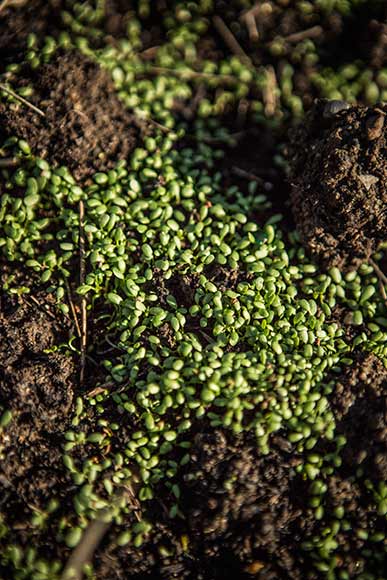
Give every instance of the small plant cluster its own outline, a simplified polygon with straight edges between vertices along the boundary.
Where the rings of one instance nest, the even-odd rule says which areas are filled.
[[[64,29],[57,37],[47,36],[40,42],[33,33],[28,37],[24,63],[35,69],[49,60],[56,50],[76,48],[110,70],[120,96],[126,104],[140,116],[157,120],[170,129],[175,126],[176,119],[172,112],[176,101],[187,103],[196,96],[197,103],[194,116],[204,118],[222,115],[242,101],[247,102],[250,113],[258,120],[268,122],[267,113],[279,121],[283,116],[300,118],[304,111],[303,95],[295,77],[307,69],[309,90],[313,96],[355,102],[360,99],[370,105],[387,98],[387,69],[374,70],[363,59],[342,63],[335,68],[323,66],[325,49],[309,37],[290,44],[293,48],[288,54],[285,41],[277,36],[268,46],[268,58],[279,62],[274,86],[270,66],[257,65],[237,55],[223,55],[216,60],[199,58],[198,47],[201,39],[212,33],[212,15],[215,7],[213,2],[176,2],[174,8],[162,15],[161,24],[167,36],[167,41],[157,48],[152,59],[144,59],[142,41],[143,22],[149,15],[150,3],[142,1],[127,23],[127,36],[117,40],[114,44],[106,44],[104,29],[105,1],[72,3],[61,14]],[[317,26],[332,13],[347,15],[364,2],[296,2],[296,14]],[[23,63],[7,65],[5,77],[11,88],[14,77],[20,70]],[[230,27],[237,37],[244,39],[245,29],[239,22]],[[24,86],[15,90],[20,96],[31,97],[34,87]],[[268,90],[276,103],[272,112],[267,102]],[[249,3],[240,2],[239,11],[249,8]],[[2,93],[4,97],[13,100],[8,94]]]
[[[83,190],[63,167],[52,171],[45,161],[34,158],[24,143],[10,141],[4,145],[22,160],[22,166],[9,173],[2,201],[2,218],[7,236],[2,243],[9,260],[27,258],[26,264],[41,274],[42,283],[51,283],[47,290],[56,293],[59,307],[67,313],[64,287],[79,240],[78,200],[85,201],[88,275],[77,293],[86,296],[91,309],[102,300],[110,312],[104,323],[113,352],[103,363],[114,387],[100,388],[97,395],[78,398],[72,429],[65,433],[63,461],[78,489],[74,496],[74,514],[58,524],[64,541],[72,548],[80,541],[83,527],[103,509],[107,508],[123,482],[135,481],[141,503],[153,498],[155,486],[165,485],[170,494],[170,517],[182,515],[179,509],[180,488],[176,481],[180,468],[190,461],[191,429],[195,421],[207,419],[212,426],[231,429],[237,434],[252,429],[263,453],[269,452],[270,434],[281,430],[305,460],[296,469],[311,485],[312,502],[317,518],[323,518],[324,479],[338,466],[345,439],[335,436],[335,424],[328,398],[334,385],[325,381],[328,372],[352,363],[351,352],[358,347],[370,350],[387,359],[385,308],[372,267],[365,265],[343,277],[337,267],[322,275],[306,258],[294,235],[285,241],[277,224],[281,216],[273,216],[261,227],[247,218],[267,200],[256,192],[256,181],[249,184],[250,195],[243,195],[236,186],[224,187],[221,174],[208,171],[222,152],[211,148],[204,157],[201,146],[176,150],[172,139],[161,133],[145,139],[144,146],[136,149],[129,164],[121,161],[113,171],[95,174],[94,183]],[[357,330],[351,341],[332,316],[336,306],[348,308],[347,324]],[[148,522],[144,529],[121,533],[119,543],[131,539],[139,546],[150,529]],[[321,439],[333,440],[337,451],[323,457],[312,450]],[[112,512],[118,525],[129,508],[124,499]],[[332,567],[333,542],[328,550],[329,564],[319,558],[316,564],[320,570]],[[91,425],[84,410],[91,406],[95,417]]]
[[[72,480],[72,513],[57,516],[57,498],[53,498],[44,513],[31,510],[31,526],[44,530],[48,516],[56,519],[58,541],[72,550],[81,542],[83,531],[102,514],[114,523],[117,544],[140,547],[152,534],[152,516],[146,511],[157,490],[164,489],[170,518],[184,518],[180,503],[179,473],[189,463],[192,437],[198,424],[222,428],[235,435],[252,432],[262,453],[269,453],[271,435],[280,431],[303,459],[295,470],[308,485],[309,508],[321,525],[321,534],[303,541],[301,549],[311,554],[316,569],[330,578],[350,578],[346,570],[337,571],[341,547],[335,539],[339,531],[367,535],[369,559],[382,560],[386,552],[385,528],[387,509],[385,482],[368,480],[366,472],[351,475],[372,497],[371,505],[379,531],[357,529],[357,523],[346,519],[345,507],[339,506],[332,514],[326,506],[327,480],[341,464],[346,437],[338,435],[329,397],[334,387],[331,374],[352,363],[354,350],[371,351],[387,364],[387,326],[386,309],[372,265],[365,264],[344,276],[336,267],[323,274],[305,255],[296,233],[284,235],[279,214],[259,223],[252,219],[270,204],[253,179],[244,193],[234,184],[226,184],[218,168],[225,152],[205,141],[230,142],[233,138],[215,117],[241,98],[252,98],[252,110],[260,117],[265,107],[263,95],[268,78],[263,68],[253,69],[235,56],[219,62],[198,61],[196,43],[207,33],[213,2],[201,2],[179,3],[164,19],[169,38],[150,65],[141,56],[141,18],[148,17],[150,2],[139,2],[138,19],[130,19],[127,38],[105,47],[101,27],[105,3],[75,3],[62,15],[67,31],[45,39],[40,48],[36,37],[30,35],[25,60],[36,69],[58,49],[77,48],[109,70],[123,102],[154,127],[129,160],[118,160],[115,169],[95,174],[90,185],[77,183],[66,167],[52,167],[47,160],[36,158],[27,141],[11,138],[1,144],[2,156],[17,160],[18,167],[2,169],[0,252],[9,262],[23,262],[40,276],[41,282],[56,297],[58,309],[69,317],[68,288],[77,269],[80,234],[79,201],[85,206],[86,278],[76,293],[87,300],[89,317],[101,311],[109,353],[102,362],[106,380],[77,397],[71,427],[63,435],[63,463]],[[385,72],[380,72],[373,85],[362,63],[334,70],[323,85],[321,69],[311,78],[319,94],[331,98],[355,99],[365,90],[371,103],[385,94]],[[0,521],[0,539],[5,547],[0,558],[14,568],[14,579],[50,580],[59,577],[64,562],[49,561],[34,548],[24,550],[6,539],[11,532],[6,521]],[[294,69],[290,63],[282,69],[278,89],[282,103],[293,116],[303,113],[302,99],[293,90]],[[172,108],[177,101],[189,102],[203,84],[207,92],[198,105],[197,120],[190,125],[177,120]],[[317,2],[318,10],[351,9],[351,2]],[[140,502],[142,519],[132,524],[132,494]],[[0,433],[12,423],[11,410],[1,409]],[[4,77],[11,87],[21,65],[9,65]],[[346,309],[345,327],[335,320],[336,309]],[[33,86],[16,90],[20,96],[32,97]],[[331,453],[320,454],[319,443],[329,441]],[[298,2],[300,11],[313,9],[310,2]],[[10,279],[10,292],[28,292],[28,288],[13,287]],[[5,102],[15,101],[8,93],[0,93]],[[71,340],[67,350],[76,348]]]

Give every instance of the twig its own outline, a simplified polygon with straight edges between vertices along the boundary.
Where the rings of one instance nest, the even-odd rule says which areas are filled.
[[[160,130],[166,134],[171,134],[175,135],[174,131],[151,118],[146,116],[146,115],[137,114],[137,116],[140,122],[148,123],[156,127]]]
[[[234,166],[233,166],[231,170],[236,175],[240,177],[252,180],[257,182],[262,185],[264,184],[264,180],[260,177],[254,174],[244,170],[241,168]]]
[[[66,277],[65,278],[65,283],[69,302],[73,317],[75,326],[77,331],[78,337],[81,338],[81,332],[75,307],[72,297],[71,289],[68,281]]]
[[[3,0],[3,1],[0,5],[0,12],[2,12],[6,7],[10,5],[11,1],[12,0]]]
[[[86,396],[89,397],[94,397],[102,393],[108,388],[115,386],[112,384],[107,383],[107,384],[100,386],[96,387],[90,391],[86,393]]]
[[[150,47],[146,49],[139,53],[138,54],[142,59],[143,60],[150,60],[154,58],[161,47],[162,46],[158,45],[156,46]]]
[[[20,161],[18,158],[4,158],[0,159],[0,168],[9,168],[14,167],[18,165]]]
[[[259,38],[259,34],[256,21],[255,16],[250,10],[246,15],[245,20],[246,26],[248,30],[250,40],[253,42],[258,42]]]
[[[96,519],[92,521],[84,533],[80,542],[71,555],[64,569],[62,576],[62,580],[82,580],[85,565],[91,561],[96,550],[102,539],[111,525],[111,521],[104,521],[102,518],[104,514],[101,514],[101,519]]]
[[[7,93],[31,109],[38,114],[43,117],[45,117],[45,113],[37,107],[19,95],[2,83],[0,83],[0,88],[3,92]]]
[[[252,15],[257,16],[261,9],[261,6],[259,2],[255,2],[257,3],[252,7],[246,10],[245,10],[241,13],[239,18],[243,21],[248,15]]]
[[[16,7],[22,6],[28,3],[29,0],[2,0],[4,1],[0,3],[0,14],[4,9],[5,11],[5,8],[13,6]]]
[[[382,271],[379,267],[377,263],[371,258],[370,257],[369,262],[373,268],[378,278],[378,283],[381,294],[384,301],[387,307],[387,296],[386,292],[385,285],[387,285],[387,277]]]
[[[299,32],[294,33],[284,37],[281,39],[289,43],[296,43],[300,42],[305,39],[312,38],[316,38],[320,36],[323,32],[323,28],[318,25],[312,27]]]
[[[240,16],[240,20],[245,23],[248,31],[249,37],[251,42],[256,42],[260,39],[260,34],[258,25],[260,20],[261,20],[273,12],[273,8],[270,2],[265,2],[261,4],[257,2],[253,7],[247,10],[243,11]]]
[[[81,358],[80,381],[80,385],[83,386],[85,372],[87,340],[87,306],[86,297],[82,295],[81,304]],[[86,268],[85,267],[85,248],[84,225],[84,219],[85,215],[84,208],[84,203],[82,199],[79,203],[79,248],[80,270],[80,285],[84,285]]]
[[[100,511],[99,517],[93,520],[85,531],[78,546],[74,549],[62,573],[61,580],[82,580],[84,568],[86,564],[91,562],[94,554],[98,546],[111,525],[114,507],[119,504],[124,495],[128,495],[132,501],[132,505],[134,509],[134,515],[139,522],[141,519],[138,513],[139,504],[137,499],[130,484],[128,483],[123,485],[124,492],[117,493],[116,497],[112,500],[112,506]]]
[[[249,56],[245,52],[237,40],[223,20],[219,15],[215,15],[212,20],[215,27],[224,40],[227,45],[234,54],[236,55],[243,61],[251,66],[252,62]]]
[[[269,65],[266,69],[266,84],[263,91],[263,98],[265,105],[265,114],[269,117],[274,115],[277,107],[277,97],[276,93],[277,89],[277,81],[275,71],[273,66]]]
[[[35,296],[29,294],[28,297],[42,312],[48,315],[51,319],[56,320],[57,320],[57,318],[49,309],[47,305],[42,305]],[[26,296],[22,297],[27,304],[32,308],[34,308],[32,306],[26,298]]]
[[[257,42],[259,39],[259,32],[257,27],[256,18],[260,11],[261,7],[259,3],[256,3],[252,8],[245,11],[241,14],[240,18],[245,24],[249,33],[249,37],[252,42]]]

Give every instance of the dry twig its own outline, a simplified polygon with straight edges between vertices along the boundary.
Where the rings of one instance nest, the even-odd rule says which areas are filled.
[[[320,36],[323,32],[323,28],[318,25],[312,27],[299,32],[294,33],[284,37],[281,39],[289,43],[296,43],[300,42],[305,39],[316,38]]]
[[[239,19],[244,22],[247,28],[249,35],[250,40],[253,42],[257,42],[259,39],[259,32],[257,26],[256,17],[259,14],[261,7],[259,3],[256,3],[253,7],[242,13]]]
[[[252,66],[252,62],[249,56],[245,52],[231,31],[219,15],[215,15],[212,20],[215,27],[224,40],[225,42],[232,52],[248,65]]]
[[[57,320],[57,317],[51,312],[47,306],[47,305],[43,306],[34,296],[29,294],[27,299],[27,297],[23,295],[21,297],[24,302],[31,308],[34,309],[33,305],[28,301],[30,300],[37,306],[39,310],[54,320]]]
[[[138,521],[142,520],[138,512],[140,507],[137,499],[130,484],[127,483],[122,485],[123,491],[119,492],[113,500],[111,507],[101,510],[99,516],[91,522],[83,534],[80,542],[73,551],[64,569],[61,580],[82,580],[85,565],[91,562],[94,554],[104,536],[111,525],[114,507],[119,504],[124,496],[129,496],[134,512],[135,517]]]
[[[40,109],[24,98],[2,83],[0,83],[0,90],[10,95],[21,102],[22,103],[41,116],[44,117],[46,116],[44,112]]]
[[[272,13],[273,8],[270,2],[266,2],[262,3],[257,2],[253,7],[247,10],[243,11],[240,17],[240,21],[246,25],[249,35],[250,41],[255,43],[259,41],[261,34],[259,28],[259,22]]]
[[[84,567],[91,561],[96,549],[112,523],[108,519],[106,522],[103,518],[103,514],[101,514],[100,518],[92,521],[84,533],[80,542],[71,555],[66,565],[62,575],[62,580],[81,580],[83,576]]]
[[[150,47],[144,50],[137,55],[140,56],[142,60],[152,60],[157,54],[157,53],[161,46],[157,44],[157,46]]]
[[[277,80],[274,68],[272,65],[266,66],[266,84],[263,91],[263,97],[265,109],[265,113],[268,117],[273,116],[277,108]]]
[[[1,159],[0,160],[0,169],[5,168],[9,168],[17,166],[19,163],[19,159],[17,158],[3,158]]]
[[[387,299],[386,288],[385,288],[387,284],[387,277],[382,271],[379,267],[377,263],[371,258],[370,257],[369,262],[370,264],[373,268],[378,278],[378,283],[381,294],[384,301],[387,307]]]
[[[4,1],[0,3],[0,13],[6,9],[6,8],[15,7],[21,7],[26,4],[27,4],[29,0],[2,0]]]
[[[68,299],[73,317],[74,323],[77,331],[78,337],[79,338],[81,338],[81,330],[79,325],[78,318],[75,307],[72,297],[71,289],[68,281],[66,277],[65,278],[65,283],[68,296]]]
[[[236,166],[233,166],[231,170],[236,176],[248,179],[256,182],[262,185],[265,183],[263,179],[261,177],[257,176],[254,174]]]
[[[81,304],[81,358],[80,381],[80,385],[83,386],[85,371],[87,340],[87,306],[86,297],[82,295]],[[84,206],[82,199],[79,203],[79,248],[80,270],[80,285],[84,285],[86,272],[85,263],[85,248],[84,225],[84,219],[85,215]]]

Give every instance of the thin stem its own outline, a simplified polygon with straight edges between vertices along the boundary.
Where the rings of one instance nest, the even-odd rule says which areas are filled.
[[[9,168],[17,166],[19,163],[19,159],[17,158],[2,158],[4,159],[0,159],[0,168]]]
[[[252,65],[252,61],[243,49],[231,31],[219,15],[215,15],[212,20],[215,27],[224,40],[227,45],[234,54],[238,56],[241,60],[250,65]]]
[[[27,100],[19,95],[2,83],[0,83],[0,90],[10,95],[21,102],[22,103],[41,116],[44,117],[46,116],[44,112]]]
[[[85,372],[87,341],[87,306],[86,297],[82,295],[81,304],[81,358],[80,381],[80,385],[83,386]],[[80,285],[84,285],[86,272],[85,263],[85,248],[84,225],[85,210],[84,209],[84,203],[81,199],[79,203],[79,248],[80,270]]]
[[[71,289],[68,281],[66,277],[65,278],[65,283],[69,302],[73,317],[74,322],[77,332],[79,339],[81,336],[81,332],[75,307],[72,297]]]

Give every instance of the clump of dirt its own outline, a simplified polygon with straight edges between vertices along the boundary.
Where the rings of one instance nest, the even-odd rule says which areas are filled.
[[[20,103],[0,105],[1,137],[15,136],[26,140],[35,154],[46,159],[51,163],[68,166],[76,179],[83,180],[97,171],[105,171],[114,166],[120,159],[127,159],[136,146],[140,131],[139,127],[134,116],[130,114],[118,97],[110,76],[99,65],[75,50],[56,54],[48,64],[43,65],[36,71],[26,68],[18,77],[17,83],[22,86],[33,85],[34,93],[31,101],[45,113],[45,118]]]
[[[0,502],[0,510],[6,510],[11,519],[24,511],[22,507],[15,509],[15,505],[25,502],[30,502],[38,508],[48,501],[54,486],[59,492],[66,476],[61,457],[61,451],[55,436],[66,428],[74,397],[75,366],[72,360],[60,353],[46,352],[63,337],[63,320],[54,321],[41,309],[30,303],[28,298],[22,299],[1,293],[0,298],[0,402],[2,407],[12,410],[12,421],[0,434],[0,454],[1,458],[0,483],[4,493],[1,494],[5,503]]]
[[[336,432],[346,437],[347,443],[343,450],[343,462],[352,472],[362,466],[370,479],[380,480],[387,480],[387,371],[382,362],[372,353],[361,353],[352,366],[347,368],[336,384],[332,395],[331,404],[337,423]]]
[[[296,475],[295,468],[300,460],[291,444],[278,435],[273,437],[271,453],[261,455],[254,441],[249,441],[247,436],[227,441],[224,433],[219,431],[198,434],[193,442],[191,453],[192,462],[184,478],[185,482],[182,496],[192,539],[196,546],[203,568],[203,578],[233,577],[244,578],[276,578],[283,577],[304,578],[302,555],[298,548],[302,537],[313,524],[302,505],[302,483]]]
[[[292,191],[291,195],[293,214],[304,244],[313,256],[327,266],[335,265],[344,269],[358,266],[361,262],[367,260],[385,238],[387,222],[387,138],[386,105],[371,107],[349,105],[340,101],[324,102],[320,100],[307,116],[305,122],[295,130],[291,137],[290,154]]]
[[[130,544],[124,547],[117,546],[113,534],[109,534],[95,557],[95,569],[99,577],[123,580],[130,569],[133,580],[152,578],[163,580],[175,578],[181,580],[222,580],[259,578],[273,580],[280,578],[304,579],[309,564],[300,553],[299,543],[314,530],[315,524],[311,512],[302,504],[306,486],[294,470],[299,460],[291,444],[278,435],[273,438],[273,450],[266,456],[260,454],[253,439],[248,436],[232,437],[228,440],[221,430],[209,430],[198,433],[193,441],[190,462],[179,481],[181,493],[181,509],[187,518],[171,520],[168,515],[168,495],[152,502],[150,509],[155,525],[139,551]]]

